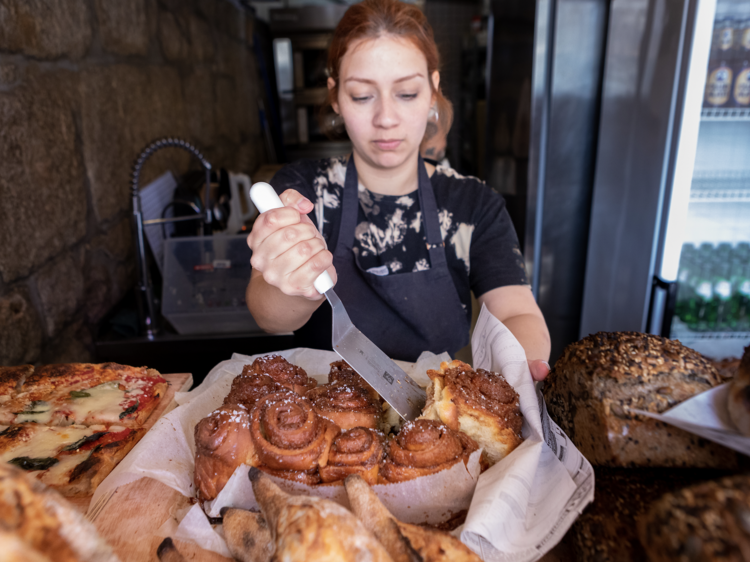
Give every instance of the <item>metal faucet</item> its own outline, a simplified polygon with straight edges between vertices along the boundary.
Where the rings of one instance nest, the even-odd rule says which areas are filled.
[[[143,227],[190,220],[201,220],[200,236],[211,234],[211,211],[209,206],[210,192],[210,175],[212,168],[211,164],[206,160],[198,149],[186,141],[175,138],[161,138],[149,144],[140,154],[134,163],[131,175],[131,190],[133,210],[133,228],[136,253],[136,273],[137,277],[136,296],[140,333],[151,340],[159,331],[158,315],[153,287],[147,265],[144,232]],[[142,215],[139,180],[142,167],[153,154],[163,148],[169,147],[181,148],[189,152],[199,160],[205,171],[205,195],[204,212],[188,216],[156,219],[144,221]]]

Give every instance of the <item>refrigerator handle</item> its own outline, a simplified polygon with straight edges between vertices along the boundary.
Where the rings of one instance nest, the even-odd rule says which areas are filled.
[[[667,281],[660,277],[655,275],[652,282],[648,316],[650,324],[649,332],[654,333],[655,329],[659,328],[659,335],[669,338],[677,300],[678,285],[678,281]],[[654,316],[655,312],[658,316],[658,309],[655,311],[655,307],[661,308],[661,321],[660,326],[655,325]],[[657,300],[657,290],[664,291],[665,298]]]

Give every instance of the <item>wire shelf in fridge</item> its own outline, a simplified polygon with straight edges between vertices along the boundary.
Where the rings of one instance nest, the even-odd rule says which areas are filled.
[[[704,121],[750,121],[750,108],[703,108],[701,115],[701,119]]]
[[[716,189],[706,190],[692,190],[690,194],[690,201],[698,203],[746,203],[750,202],[750,190],[746,189]]]

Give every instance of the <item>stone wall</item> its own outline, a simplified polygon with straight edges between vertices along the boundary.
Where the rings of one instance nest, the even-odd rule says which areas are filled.
[[[0,365],[92,360],[94,327],[134,284],[134,259],[130,224],[129,171],[136,156],[150,141],[162,136],[182,137],[196,144],[214,166],[251,174],[265,159],[256,101],[262,90],[253,53],[253,17],[226,0],[0,0]],[[169,169],[178,174],[198,166],[188,153],[169,148],[150,159],[143,171],[142,185]]]

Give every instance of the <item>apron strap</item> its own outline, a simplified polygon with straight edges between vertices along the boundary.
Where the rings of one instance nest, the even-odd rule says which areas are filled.
[[[441,232],[437,205],[433,188],[422,157],[418,154],[418,195],[429,255],[431,267],[437,267],[447,264]],[[352,252],[354,239],[359,213],[359,182],[353,155],[348,159],[342,198],[342,211],[336,251]]]

